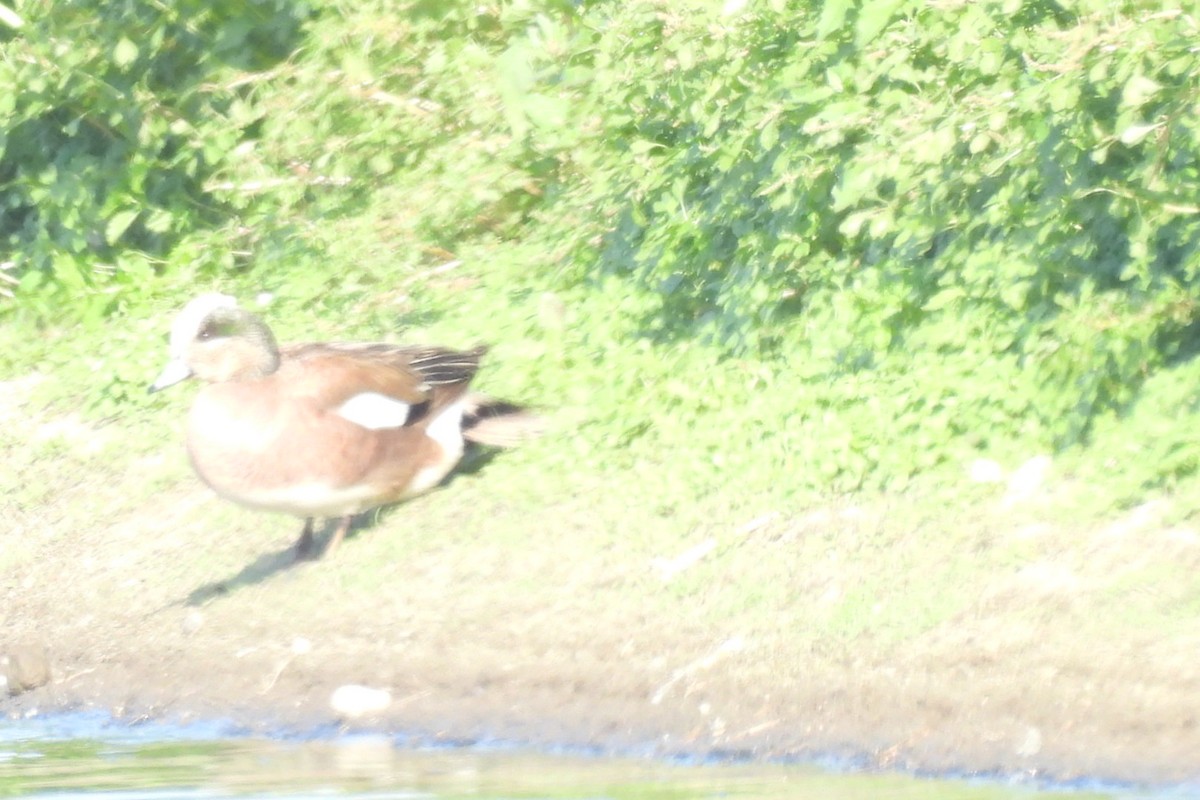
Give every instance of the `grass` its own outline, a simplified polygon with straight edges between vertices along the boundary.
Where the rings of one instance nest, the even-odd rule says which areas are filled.
[[[394,194],[382,190],[353,216],[321,218],[296,242],[217,286],[250,301],[267,296],[263,312],[281,340],[370,339],[493,346],[477,386],[543,408],[553,429],[545,438],[457,477],[444,490],[382,514],[354,540],[353,569],[331,566],[342,589],[365,598],[386,588],[402,565],[449,562],[467,570],[454,580],[501,580],[516,596],[539,597],[547,579],[592,602],[676,619],[700,627],[763,632],[790,647],[801,641],[874,651],[879,657],[946,626],[993,613],[990,597],[1005,596],[1003,615],[1066,614],[1091,630],[1181,630],[1196,599],[1188,538],[1156,539],[1124,565],[1109,550],[1129,556],[1127,543],[1096,542],[1105,520],[1122,513],[1110,503],[1120,474],[1102,475],[1094,447],[1059,455],[1052,478],[1025,502],[1005,504],[1003,486],[967,482],[964,462],[935,465],[887,491],[840,489],[826,472],[828,452],[862,445],[921,464],[910,439],[862,435],[878,396],[859,409],[834,406],[811,377],[744,359],[698,341],[663,341],[638,327],[647,301],[614,276],[582,288],[556,287],[539,245],[480,237],[465,242],[452,258],[428,256],[417,233],[396,222]],[[79,337],[68,330],[5,330],[5,360],[19,388],[25,375],[41,376],[7,401],[9,418],[34,420],[6,430],[7,506],[28,533],[8,543],[0,560],[10,572],[63,543],[86,550],[83,531],[153,528],[160,512],[185,529],[220,528],[235,551],[210,548],[200,534],[197,566],[173,565],[172,578],[182,583],[221,580],[295,536],[295,522],[207,500],[186,466],[180,434],[190,388],[147,399],[142,391],[165,357],[165,331],[182,289],[165,287],[159,299],[104,334]],[[1035,566],[1047,562],[1082,576],[1072,589],[1039,586]],[[1098,440],[1133,446],[1128,432],[1161,408],[1134,409],[1131,426],[1100,429]],[[654,567],[699,546],[705,552],[668,581]],[[107,398],[82,416],[66,414],[80,395]],[[1021,449],[1001,442],[995,449],[1014,468]],[[160,510],[157,500],[183,493],[185,504]],[[356,268],[343,280],[330,255]],[[1185,499],[1196,480],[1188,478],[1175,493]],[[1186,498],[1176,526],[1192,521]]]
[[[538,687],[575,685],[560,670],[619,669],[653,676],[639,692],[659,691],[680,666],[718,659],[667,691],[667,703],[688,701],[693,683],[711,688],[722,674],[743,690],[767,686],[777,695],[832,674],[882,674],[933,688],[932,664],[974,675],[982,663],[1054,669],[1088,683],[1152,651],[1162,670],[1191,658],[1196,638],[1198,535],[1165,498],[1125,513],[1090,502],[1099,488],[1058,471],[1022,502],[1011,502],[1004,484],[969,484],[939,476],[910,483],[905,491],[820,495],[782,481],[782,454],[712,447],[721,433],[703,429],[690,441],[677,427],[639,426],[635,434],[614,437],[593,419],[615,411],[584,402],[607,387],[605,361],[568,356],[584,373],[574,407],[556,404],[537,379],[553,368],[526,355],[540,341],[533,335],[498,348],[480,388],[543,404],[556,428],[532,445],[472,463],[436,492],[370,516],[332,560],[292,568],[288,549],[299,532],[298,520],[242,509],[217,498],[191,474],[182,445],[181,420],[193,388],[184,385],[158,402],[101,423],[43,405],[44,382],[8,398],[2,456],[8,466],[2,512],[12,523],[0,549],[0,591],[8,596],[0,625],[69,641],[100,635],[87,657],[114,660],[129,637],[153,636],[134,646],[145,657],[179,633],[146,633],[196,606],[208,622],[182,646],[220,654],[232,647],[283,663],[296,636],[315,642],[316,664],[363,641],[389,643],[391,655],[358,664],[344,679],[387,685],[409,681],[413,654],[432,648],[434,662],[489,682],[493,668]],[[638,375],[646,397],[673,380],[673,367],[699,356],[685,351]],[[215,677],[251,663],[239,656],[206,669]],[[714,408],[713,427],[746,415],[743,409]],[[467,342],[484,322],[475,318],[456,329]],[[453,332],[449,319],[428,324],[430,336]],[[298,316],[283,315],[282,328],[305,328]],[[714,453],[734,469],[712,472]],[[77,619],[67,608],[105,609]],[[957,697],[974,691],[955,681]]]
[[[448,550],[452,563],[493,563],[529,548],[562,557],[561,571],[576,563],[603,584],[619,562],[621,594],[662,614],[685,612],[700,625],[731,619],[754,628],[772,628],[780,617],[807,638],[874,643],[884,652],[972,612],[990,589],[1047,560],[1084,573],[1098,557],[1113,570],[1082,582],[1084,603],[1104,608],[1105,626],[1158,624],[1175,631],[1195,601],[1194,583],[1178,558],[1190,547],[1187,535],[1164,533],[1128,565],[1111,564],[1113,545],[1076,532],[1114,516],[1085,454],[1057,459],[1056,470],[1074,469],[1087,480],[1059,472],[1026,503],[1005,506],[1002,486],[975,485],[943,468],[899,491],[828,494],[804,474],[810,453],[796,408],[803,408],[804,381],[756,374],[753,366],[692,342],[659,345],[636,335],[618,309],[609,327],[582,323],[628,301],[616,282],[585,293],[552,293],[494,277],[519,273],[533,253],[495,243],[466,249],[454,270],[414,269],[392,289],[380,286],[305,299],[286,292],[288,272],[260,269],[265,286],[255,276],[221,287],[252,299],[260,288],[275,295],[264,311],[281,339],[372,338],[465,345],[486,340],[494,345],[478,384],[485,391],[535,404],[550,417],[552,432],[541,441],[490,460],[433,495],[384,513],[357,540],[381,565]],[[36,538],[153,513],[155,497],[197,487],[182,454],[181,423],[190,392],[187,387],[150,400],[138,397],[106,420],[64,414],[81,373],[103,382],[114,359],[105,341],[72,340],[67,332],[47,332],[39,342],[10,342],[9,359],[42,376],[8,412],[10,419],[32,414],[33,426],[10,426],[5,440],[8,503]],[[121,357],[131,399],[138,379],[148,384],[165,352],[163,335],[171,310],[164,301],[155,315],[128,320]],[[293,536],[293,521],[202,501],[187,512],[253,537],[240,556]],[[355,219],[345,223],[369,272],[384,267],[390,230]],[[658,579],[653,566],[709,542],[709,549],[669,582]],[[369,592],[385,586],[389,575],[367,569],[339,576],[347,590]],[[25,538],[4,552],[4,563],[15,569],[38,549]],[[1151,586],[1172,602],[1128,602]],[[1190,514],[1172,524],[1154,521],[1165,532],[1188,524]],[[290,268],[310,276],[313,265],[301,261]],[[424,536],[405,533],[417,518]],[[1038,523],[1053,533],[1027,534]],[[1041,603],[1034,591],[1020,605]],[[363,241],[372,229],[380,241]]]

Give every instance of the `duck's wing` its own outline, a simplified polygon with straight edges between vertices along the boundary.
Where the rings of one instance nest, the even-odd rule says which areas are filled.
[[[290,392],[305,396],[322,411],[336,413],[355,423],[372,429],[414,426],[462,396],[478,368],[486,347],[464,351],[428,346],[401,346],[379,343],[316,343],[281,347],[280,377]]]

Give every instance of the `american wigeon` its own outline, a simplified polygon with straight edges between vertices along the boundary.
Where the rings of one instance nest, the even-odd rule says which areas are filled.
[[[341,519],[324,552],[332,554],[347,533],[354,515],[425,492],[440,483],[463,456],[465,440],[505,446],[537,433],[539,421],[518,406],[473,394],[467,390],[486,348],[458,351],[436,347],[408,347],[377,343],[312,343],[279,347],[266,323],[224,294],[205,294],[188,303],[170,329],[170,360],[150,389],[152,393],[194,376],[205,382],[195,399],[187,424],[187,446],[192,464],[202,480],[223,497],[249,507],[288,513],[306,519],[296,550],[298,558],[312,554],[314,517]]]

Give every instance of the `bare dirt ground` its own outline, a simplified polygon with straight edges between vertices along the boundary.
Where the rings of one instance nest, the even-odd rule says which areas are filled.
[[[0,652],[43,647],[52,668],[49,684],[0,701],[10,716],[97,707],[126,721],[228,719],[256,730],[307,729],[329,723],[452,742],[498,739],[540,747],[573,746],[649,754],[724,754],[755,759],[842,755],[882,768],[1014,773],[1059,778],[1086,776],[1155,783],[1200,780],[1200,628],[1184,615],[1174,629],[1122,627],[1109,637],[1084,593],[1051,566],[1072,563],[1066,554],[1041,566],[1036,600],[1014,601],[1028,569],[992,580],[965,608],[920,633],[883,643],[806,634],[804,620],[783,603],[746,615],[721,593],[720,581],[733,570],[763,570],[761,581],[795,581],[797,598],[818,590],[809,574],[820,570],[794,517],[778,516],[742,534],[737,548],[710,576],[712,590],[678,591],[647,571],[642,552],[588,540],[585,526],[566,531],[561,520],[579,517],[565,499],[540,518],[527,519],[523,538],[481,538],[472,530],[426,535],[413,527],[453,503],[501,522],[515,510],[467,479],[396,510],[352,536],[333,560],[291,563],[294,521],[228,508],[195,482],[176,453],[134,454],[106,473],[85,455],[26,454],[32,440],[9,441],[5,459],[25,477],[11,477],[0,550]],[[358,715],[330,707],[334,690],[349,683],[388,691],[387,708]],[[1132,557],[1159,530],[1152,525],[1123,543],[1120,558]],[[1174,531],[1181,560],[1194,564],[1196,545]],[[824,515],[839,537],[854,537],[855,524]],[[1077,583],[1089,574],[1062,568]]]

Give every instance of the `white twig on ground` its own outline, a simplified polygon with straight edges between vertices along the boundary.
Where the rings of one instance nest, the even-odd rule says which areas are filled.
[[[303,637],[296,637],[291,644],[288,654],[279,662],[273,674],[260,692],[260,694],[265,694],[273,688],[284,671],[297,657],[310,652],[312,647],[311,642]]]
[[[713,538],[709,538],[698,544],[689,548],[674,558],[670,559],[656,558],[651,560],[651,565],[659,571],[660,578],[665,582],[669,581],[679,573],[692,566],[706,556],[716,548],[718,542]]]
[[[400,287],[406,287],[412,284],[425,279],[450,272],[463,264],[462,259],[454,259],[410,276],[400,283]]]
[[[674,671],[671,676],[654,694],[650,700],[653,705],[660,704],[668,692],[680,681],[702,670],[710,668],[728,655],[742,652],[746,647],[746,643],[743,637],[739,635],[727,639],[711,652]]]
[[[773,719],[752,726],[729,737],[728,741],[733,742],[749,737],[770,729],[778,725],[783,720],[777,719]]]
[[[734,531],[735,535],[741,536],[745,536],[758,530],[769,524],[781,516],[779,512],[772,511],[760,515],[754,518],[740,526]]]

